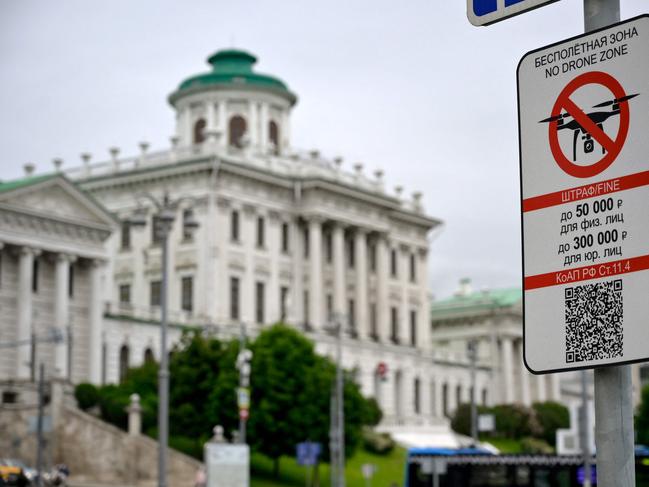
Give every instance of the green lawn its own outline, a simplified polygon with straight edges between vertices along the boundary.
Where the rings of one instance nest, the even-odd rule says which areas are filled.
[[[505,454],[509,453],[513,454],[522,452],[522,446],[520,441],[518,440],[503,438],[485,438],[480,440],[489,443],[500,450],[500,452]]]
[[[346,482],[349,487],[366,487],[366,483],[362,476],[361,467],[364,463],[371,463],[377,465],[377,472],[371,483],[371,487],[391,487],[395,484],[401,486],[403,481],[406,451],[400,448],[395,448],[389,455],[383,456],[375,455],[359,449],[353,457],[348,460],[346,467]],[[282,457],[280,464],[280,476],[277,480],[273,478],[272,473],[273,463],[267,458],[258,454],[252,454],[252,476],[251,487],[306,486],[306,468],[298,465],[294,458]],[[320,487],[326,487],[330,486],[329,467],[326,463],[319,466]]]

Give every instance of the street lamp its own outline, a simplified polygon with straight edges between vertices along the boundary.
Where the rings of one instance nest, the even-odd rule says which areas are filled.
[[[182,197],[172,201],[166,191],[160,201],[148,192],[139,195],[138,207],[132,216],[126,221],[131,227],[142,228],[147,224],[147,211],[140,203],[141,199],[146,199],[152,203],[155,211],[154,215],[157,219],[157,231],[160,238],[162,250],[162,278],[160,292],[160,325],[161,331],[160,362],[158,376],[158,436],[159,446],[158,469],[158,487],[167,487],[167,461],[168,427],[169,378],[167,344],[167,318],[168,256],[168,239],[175,217],[176,209],[182,201],[189,198]],[[193,211],[190,207],[183,215],[183,229],[190,232],[200,226],[194,217]]]
[[[342,345],[344,330],[343,325],[347,320],[345,315],[341,313],[333,313],[330,317],[331,321],[326,329],[337,337],[336,357],[336,378],[334,386],[332,390],[331,413],[330,438],[330,453],[333,472],[331,476],[332,487],[345,487],[345,479],[344,475],[345,461],[345,438],[344,415],[344,383],[342,363]]]

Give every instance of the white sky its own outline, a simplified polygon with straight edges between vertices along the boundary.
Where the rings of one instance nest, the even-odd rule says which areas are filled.
[[[0,180],[21,176],[24,162],[35,162],[39,172],[50,171],[52,158],[63,157],[66,167],[79,165],[79,153],[89,150],[96,160],[108,159],[108,146],[120,146],[124,155],[136,154],[138,141],[149,140],[152,150],[167,148],[174,125],[173,113],[165,98],[186,77],[208,69],[204,59],[219,48],[232,47],[247,49],[259,57],[256,70],[281,77],[300,98],[292,117],[292,144],[300,149],[318,148],[327,156],[343,155],[347,167],[362,161],[368,171],[384,168],[389,186],[403,185],[408,193],[422,189],[428,214],[445,220],[445,227],[431,245],[431,286],[437,298],[451,295],[461,277],[471,277],[475,288],[512,286],[520,284],[520,242],[518,144],[515,70],[519,59],[528,51],[583,32],[582,0],[564,0],[489,27],[473,28],[466,18],[466,0],[331,0],[219,1],[120,0],[102,1],[74,0],[1,0],[0,5]],[[641,13],[646,0],[621,0],[623,20]]]

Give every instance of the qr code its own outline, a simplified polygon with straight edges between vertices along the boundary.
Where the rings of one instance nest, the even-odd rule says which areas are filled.
[[[622,279],[565,288],[566,355],[566,362],[571,363],[592,360],[622,357],[623,353],[623,310]]]

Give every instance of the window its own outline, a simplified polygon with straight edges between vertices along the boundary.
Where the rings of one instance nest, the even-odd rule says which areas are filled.
[[[161,281],[157,280],[150,282],[150,306],[152,307],[161,305]]]
[[[158,245],[162,243],[163,237],[163,230],[162,225],[163,225],[162,221],[159,216],[155,215],[152,218],[152,225],[151,229],[152,233],[152,237],[151,237],[153,245]]]
[[[304,320],[304,325],[308,330],[309,326],[310,311],[309,308],[309,293],[306,289],[303,293],[303,298]]]
[[[240,240],[240,216],[239,211],[233,210],[231,213],[230,225],[231,231],[231,240],[237,242]]]
[[[256,282],[256,291],[255,296],[256,306],[255,308],[256,312],[255,314],[257,323],[262,324],[265,322],[265,284],[262,282]]]
[[[286,253],[289,252],[290,248],[290,243],[289,239],[290,237],[289,228],[289,224],[285,222],[283,224],[282,222],[281,244],[281,248],[282,252]]]
[[[280,321],[285,322],[287,315],[287,304],[288,298],[289,288],[283,285],[280,289]]]
[[[420,414],[420,382],[419,378],[415,378],[414,381],[414,410],[415,414]]]
[[[487,406],[488,398],[488,393],[487,388],[484,388],[482,391],[482,404],[483,406]]]
[[[417,344],[417,313],[415,310],[411,310],[410,313],[410,334],[411,344],[414,348]]]
[[[193,311],[193,276],[186,276],[182,277],[181,286],[181,309],[189,312]]]
[[[448,401],[448,384],[444,383],[442,387],[442,401],[443,415],[447,418],[449,414]]]
[[[265,221],[264,217],[258,215],[257,220],[257,247],[264,247],[265,243]]]
[[[354,268],[355,266],[355,251],[354,240],[355,239],[351,238],[347,240],[347,263],[349,268]]]
[[[149,363],[153,363],[155,360],[154,355],[152,349],[149,347],[145,350],[144,355],[144,363],[149,364]]]
[[[269,121],[269,139],[273,146],[273,153],[277,155],[279,152],[279,129],[277,123],[274,121]]]
[[[193,233],[194,235],[193,229],[185,224],[189,220],[193,219],[193,211],[191,208],[183,210],[183,215],[182,238],[183,242],[189,242],[193,240]]]
[[[130,304],[131,302],[131,285],[129,284],[123,284],[119,285],[119,303],[122,304]]]
[[[70,264],[68,276],[68,295],[70,298],[74,297],[74,293],[75,271],[75,266],[72,264]]]
[[[34,293],[38,292],[39,284],[39,259],[36,257],[34,257],[32,267],[32,290]]]
[[[304,258],[308,258],[309,256],[309,231],[307,227],[303,227],[303,233],[304,253]]]
[[[121,222],[121,249],[126,250],[130,249],[131,245],[131,227],[129,222]]]
[[[125,343],[120,349],[119,356],[119,381],[120,383],[124,381],[126,377],[128,371],[129,365],[129,357],[130,353],[129,348]]]
[[[391,317],[391,339],[395,344],[399,343],[398,330],[398,311],[396,307],[390,307]]]
[[[193,143],[198,144],[203,143],[205,139],[205,135],[206,121],[201,118],[195,122],[194,126],[193,135]]]
[[[12,391],[3,391],[2,396],[2,403],[5,404],[13,404],[17,403],[18,398],[18,394],[16,392]]]
[[[369,257],[369,264],[370,272],[376,272],[377,262],[376,244],[371,244],[368,249]]]
[[[391,276],[393,277],[397,277],[398,270],[397,261],[397,251],[394,249],[392,249],[390,255],[390,260]]]
[[[350,331],[352,338],[357,336],[356,324],[355,319],[355,303],[354,299],[348,299],[348,320]]]
[[[327,321],[332,321],[333,319],[333,295],[329,293],[329,294],[326,295],[326,303],[327,317]]]
[[[325,241],[325,247],[326,261],[327,263],[331,263],[333,259],[333,239],[332,232],[331,234],[330,232],[326,234]]]
[[[377,307],[376,303],[371,303],[369,311],[370,325],[370,337],[376,341],[378,341],[378,337],[377,314]]]
[[[239,294],[240,294],[240,281],[238,277],[230,277],[230,318],[233,320],[238,320],[240,317]]]
[[[243,148],[243,142],[244,135],[246,131],[246,122],[244,118],[238,115],[231,117],[229,124],[229,145],[235,147],[239,148]]]
[[[410,279],[411,283],[416,281],[416,258],[415,254],[410,254]]]
[[[458,384],[456,387],[456,408],[460,406],[462,402],[462,390],[461,385]]]

